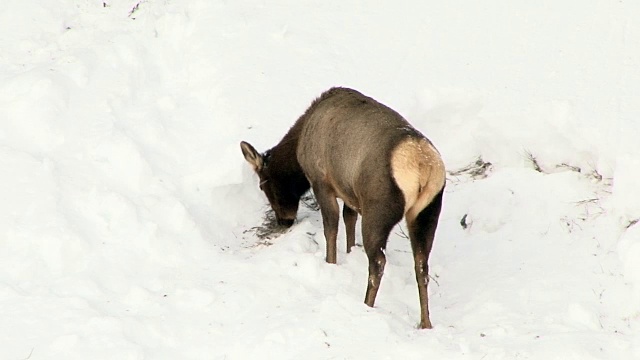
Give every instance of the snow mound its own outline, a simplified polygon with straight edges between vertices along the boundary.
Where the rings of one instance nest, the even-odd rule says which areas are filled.
[[[565,2],[505,6],[496,1],[459,6],[449,3],[415,2],[388,4],[273,2],[148,1],[48,2],[28,0],[0,3],[0,34],[0,59],[0,324],[0,358],[7,359],[144,359],[345,358],[630,359],[640,357],[640,209],[638,145],[640,28],[635,25],[639,4],[632,2]],[[430,305],[434,330],[417,331],[418,299],[410,247],[401,225],[392,231],[386,251],[388,261],[375,309],[363,305],[368,261],[360,245],[346,255],[344,232],[340,232],[338,265],[326,264],[320,213],[303,205],[295,226],[275,238],[259,238],[254,231],[269,209],[252,173],[242,158],[238,144],[245,139],[264,151],[277,142],[315,97],[331,86],[351,86],[399,111],[438,146],[449,171],[443,211],[430,262]]]

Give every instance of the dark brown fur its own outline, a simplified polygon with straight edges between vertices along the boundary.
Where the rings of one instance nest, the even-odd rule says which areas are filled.
[[[421,307],[421,327],[430,329],[427,288],[428,278],[428,260],[440,212],[444,183],[444,167],[437,151],[423,135],[412,127],[397,112],[354,90],[343,88],[332,88],[317,98],[277,145],[261,156],[249,143],[241,142],[243,154],[259,176],[262,188],[275,212],[279,223],[290,226],[295,219],[300,198],[311,186],[320,207],[327,244],[326,262],[336,263],[336,242],[339,218],[338,197],[344,201],[343,214],[347,235],[347,253],[355,243],[355,225],[358,214],[362,215],[362,231],[364,248],[369,260],[369,279],[365,300],[366,305],[373,307],[386,261],[383,251],[392,228],[406,215],[414,257]]]

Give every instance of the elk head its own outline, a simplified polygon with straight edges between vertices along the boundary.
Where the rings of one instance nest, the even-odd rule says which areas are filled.
[[[298,208],[300,196],[293,190],[292,181],[285,170],[284,172],[280,163],[274,162],[271,156],[271,149],[262,154],[258,153],[253,146],[246,142],[242,141],[240,145],[244,156],[247,161],[252,167],[260,179],[260,188],[265,194],[276,216],[277,223],[282,226],[290,227],[294,222]]]

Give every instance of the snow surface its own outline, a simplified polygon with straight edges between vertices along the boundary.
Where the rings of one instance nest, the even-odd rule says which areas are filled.
[[[62,1],[0,1],[0,317],[0,359],[42,359],[640,359],[640,161],[640,4],[633,1],[469,1],[353,2],[160,0]],[[388,263],[375,308],[363,305],[367,272],[366,257],[361,248],[346,256],[344,234],[340,233],[338,265],[325,264],[320,213],[304,208],[289,232],[269,240],[259,240],[251,229],[260,225],[268,206],[239,150],[239,140],[248,140],[262,151],[275,144],[315,97],[333,85],[351,86],[397,109],[437,145],[450,172],[442,216],[430,262],[432,330],[417,330],[419,307],[409,244],[398,227],[388,241]],[[480,158],[492,164],[484,177],[455,172]]]

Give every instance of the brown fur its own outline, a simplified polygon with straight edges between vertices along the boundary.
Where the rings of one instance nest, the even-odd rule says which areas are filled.
[[[428,312],[427,295],[428,269],[427,262],[439,216],[445,177],[444,165],[438,152],[429,141],[394,110],[354,90],[343,88],[332,88],[315,100],[278,144],[262,156],[246,142],[241,143],[243,153],[260,177],[262,186],[279,220],[286,225],[292,225],[299,198],[311,186],[321,209],[327,248],[327,262],[336,263],[336,242],[339,212],[336,197],[344,201],[343,215],[347,232],[347,252],[355,244],[355,224],[358,214],[362,215],[363,244],[369,260],[369,279],[365,303],[373,307],[386,260],[383,251],[390,231],[405,216],[407,220],[414,255],[421,307],[421,328],[431,327]]]

